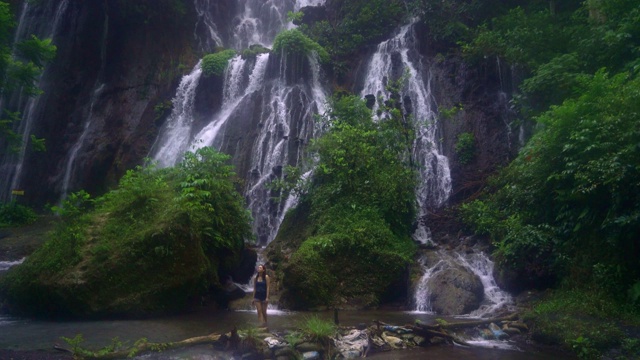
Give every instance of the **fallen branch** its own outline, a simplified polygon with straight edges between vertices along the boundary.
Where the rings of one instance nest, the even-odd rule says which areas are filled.
[[[210,334],[210,335],[195,337],[176,342],[162,343],[158,343],[144,342],[137,344],[131,349],[122,350],[103,354],[99,353],[95,353],[82,356],[81,358],[90,359],[98,359],[102,360],[111,359],[120,359],[129,357],[133,354],[138,354],[143,352],[156,351],[164,351],[170,349],[216,342],[221,338],[221,334]]]
[[[508,316],[499,318],[485,319],[478,320],[472,321],[461,322],[449,323],[445,323],[434,325],[421,324],[417,324],[417,326],[433,330],[435,326],[436,328],[451,329],[457,329],[471,327],[493,323],[505,321],[510,321],[514,320],[518,318],[518,314],[515,313]]]

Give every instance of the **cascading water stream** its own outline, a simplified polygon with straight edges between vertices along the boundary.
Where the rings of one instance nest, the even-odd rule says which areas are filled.
[[[327,0],[297,0],[295,4],[295,11],[298,11],[303,8],[309,6],[321,6],[325,4]]]
[[[194,7],[195,7],[198,19],[194,28],[194,37],[198,40],[199,46],[202,51],[212,51],[217,46],[223,46],[223,42],[219,34],[217,26],[210,10],[212,7],[212,1],[218,1],[216,0],[194,0]],[[200,36],[200,27],[204,27],[205,36]]]
[[[104,84],[99,84],[92,93],[89,109],[89,113],[84,125],[82,133],[70,150],[65,163],[65,169],[62,184],[62,189],[60,203],[66,199],[70,188],[71,180],[74,170],[75,162],[80,150],[83,146],[89,133],[91,126],[93,115],[93,109],[96,102],[104,88]]]
[[[478,309],[472,311],[468,314],[462,315],[459,317],[482,318],[494,314],[500,310],[512,310],[513,300],[509,294],[501,290],[497,285],[493,275],[493,263],[482,251],[477,251],[462,254],[456,252],[450,253],[441,249],[438,253],[438,261],[429,266],[427,263],[427,257],[423,256],[419,261],[422,268],[423,275],[417,284],[414,294],[414,308],[416,312],[425,313],[431,313],[433,310],[429,301],[430,290],[428,285],[430,279],[440,272],[456,268],[462,266],[479,278],[484,288],[484,297]]]
[[[220,131],[237,109],[244,99],[251,95],[261,87],[264,82],[266,67],[269,56],[266,54],[259,54],[256,58],[254,66],[239,56],[234,57],[230,61],[225,74],[225,85],[223,102],[221,110],[208,125],[203,128],[194,138],[192,145],[195,149],[205,146],[212,146],[218,137]],[[243,89],[242,82],[243,74],[249,73],[249,84]]]
[[[426,258],[422,257],[419,261],[421,265],[423,270],[423,274],[421,278],[415,291],[415,311],[417,312],[432,313],[432,308],[430,303],[428,293],[429,295],[428,279],[433,276],[433,274],[440,270],[442,266],[446,265],[445,260],[441,260],[431,267],[427,267],[426,262]]]
[[[191,136],[191,129],[193,121],[193,109],[196,89],[202,73],[201,62],[198,62],[190,74],[184,76],[181,81],[174,97],[172,101],[173,109],[171,114],[155,143],[152,148],[153,159],[158,162],[159,166],[164,167],[173,166],[181,155],[187,150]]]
[[[198,86],[201,81],[202,71],[198,65],[189,75],[183,78],[174,100],[174,108],[151,151],[151,156],[161,166],[174,166],[186,151],[210,145],[220,150],[229,149],[234,124],[240,122],[253,122],[257,129],[242,129],[243,135],[252,136],[250,147],[250,157],[242,161],[249,163],[249,172],[245,196],[254,219],[254,232],[263,246],[274,238],[286,210],[296,199],[287,199],[274,205],[271,192],[265,187],[268,183],[282,175],[282,169],[288,165],[296,165],[302,156],[300,145],[314,136],[313,117],[315,113],[323,112],[327,96],[320,80],[320,67],[316,57],[310,56],[308,60],[311,78],[307,83],[287,77],[288,66],[286,55],[260,54],[253,59],[246,59],[238,55],[230,60],[224,74],[223,100],[220,109],[203,125],[195,125],[193,107]],[[276,34],[287,27],[286,12],[311,4],[322,5],[322,0],[294,2],[290,0],[238,0],[237,5],[239,12],[233,21],[234,27],[230,45],[239,52],[251,45],[271,46]]]
[[[392,97],[388,88],[397,78],[402,81],[399,92],[402,103],[403,112],[412,116],[415,125],[416,139],[413,145],[413,158],[419,169],[420,182],[415,192],[419,208],[419,218],[423,218],[429,209],[437,209],[446,203],[451,192],[452,185],[448,159],[444,156],[439,138],[437,116],[431,107],[434,102],[431,94],[429,74],[423,71],[425,67],[417,50],[413,23],[401,27],[395,36],[379,44],[369,63],[364,77],[365,81],[361,93],[363,97],[373,95],[376,100],[373,109],[375,114],[380,107],[380,103]],[[439,251],[440,260],[434,265],[428,267],[424,256],[421,260],[423,274],[415,289],[414,296],[415,312],[432,312],[429,300],[428,280],[441,271],[446,271],[457,264],[466,267],[480,278],[485,290],[485,301],[480,308],[468,315],[477,317],[486,315],[510,303],[510,297],[498,288],[492,275],[492,264],[487,257],[480,253],[465,257],[458,255],[453,257],[445,252]],[[419,223],[413,236],[415,240],[424,244],[432,243],[430,231],[426,224]]]
[[[21,90],[17,97],[17,101],[12,105],[13,101],[2,103],[1,113],[7,110],[20,112],[21,120],[16,131],[21,136],[21,145],[17,154],[6,156],[0,167],[1,172],[0,183],[0,200],[6,200],[10,198],[11,190],[19,187],[23,168],[28,148],[29,140],[34,123],[39,114],[39,107],[42,96],[30,97],[24,102],[25,96]],[[55,7],[47,8],[50,12],[51,21],[43,22],[41,18],[30,13],[33,8],[35,13],[38,6],[51,6],[51,4],[31,4],[25,1],[22,11],[14,40],[14,44],[25,39],[32,34],[41,38],[51,38],[55,45],[55,39],[60,22],[68,7],[68,0],[63,0]],[[46,75],[48,67],[46,66],[37,81],[40,88]],[[42,28],[41,24],[51,25]]]
[[[106,47],[109,28],[109,16],[105,15],[103,26],[102,40],[100,52],[100,67],[95,85],[91,96],[87,118],[84,122],[83,130],[80,136],[69,152],[66,158],[64,175],[62,181],[62,188],[60,202],[61,203],[67,198],[75,168],[75,164],[77,157],[85,142],[90,132],[94,113],[94,106],[104,90],[105,84],[101,82],[103,78],[106,65]]]
[[[235,25],[233,35],[233,47],[236,49],[245,49],[252,45],[260,45],[266,47],[271,47],[273,41],[278,33],[287,26],[286,14],[293,9],[293,1],[289,0],[238,0],[237,7],[244,10],[234,18]]]
[[[480,318],[492,314],[501,309],[505,309],[509,310],[513,302],[512,297],[507,293],[501,290],[497,285],[493,275],[494,263],[482,252],[477,252],[465,255],[458,254],[457,258],[459,263],[464,266],[478,276],[483,284],[485,299],[479,308],[468,314],[469,317]]]
[[[451,192],[451,178],[448,160],[442,153],[441,145],[438,139],[438,126],[437,117],[432,108],[433,101],[430,88],[430,78],[423,73],[422,59],[416,48],[416,41],[413,23],[401,27],[398,33],[392,38],[379,44],[369,63],[365,77],[365,82],[361,92],[361,96],[374,95],[377,100],[374,106],[374,114],[380,106],[379,102],[390,98],[391,94],[387,87],[395,79],[404,79],[400,92],[404,113],[412,115],[416,133],[416,139],[413,145],[413,157],[418,167],[420,182],[416,191],[419,208],[419,219],[425,216],[428,209],[435,209],[446,203]],[[431,239],[429,230],[421,221],[414,235],[414,239],[422,243],[429,243]]]

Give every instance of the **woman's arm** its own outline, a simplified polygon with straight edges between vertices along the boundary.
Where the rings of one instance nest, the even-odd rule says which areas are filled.
[[[256,285],[256,280],[258,279],[254,278],[253,294],[252,295],[252,302],[255,301]]]
[[[266,279],[266,301],[270,300],[269,299],[270,289],[270,277],[267,275],[265,275]]]

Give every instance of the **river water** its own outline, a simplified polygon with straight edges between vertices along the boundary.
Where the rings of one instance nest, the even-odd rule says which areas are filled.
[[[257,326],[257,317],[254,311],[245,310],[223,311],[203,308],[199,311],[176,316],[139,320],[63,321],[46,321],[0,316],[0,349],[17,350],[41,350],[52,351],[55,344],[65,347],[69,346],[61,337],[73,338],[80,333],[85,340],[81,345],[83,348],[96,349],[109,345],[114,338],[130,346],[137,340],[145,338],[150,342],[166,342],[183,340],[187,338],[230,331],[234,326],[240,329],[245,329]],[[567,359],[567,354],[562,354],[545,349],[504,341],[489,341],[480,340],[473,342],[474,347],[449,346],[445,345],[370,354],[368,357],[378,359],[420,359],[427,358],[437,360],[447,359],[546,360]],[[340,326],[354,326],[360,324],[370,325],[375,320],[398,325],[412,323],[417,319],[429,323],[437,316],[424,313],[393,311],[340,311],[339,316]],[[214,350],[211,346],[201,345],[188,348],[176,349],[162,353],[139,355],[136,359],[166,360],[175,359],[233,359],[232,355]],[[269,330],[275,333],[295,328],[309,316],[315,315],[333,321],[333,312],[310,313],[269,310]]]

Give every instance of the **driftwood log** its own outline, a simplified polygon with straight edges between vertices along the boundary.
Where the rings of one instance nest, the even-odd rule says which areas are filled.
[[[137,354],[152,351],[162,351],[170,349],[196,345],[205,344],[216,342],[221,338],[221,334],[212,334],[204,336],[189,338],[181,341],[164,343],[157,343],[145,342],[138,344],[133,348],[104,354],[97,353],[92,355],[84,355],[80,358],[89,359],[119,359],[128,358],[133,353]]]
[[[519,317],[515,313],[505,317],[486,319],[468,321],[451,323],[425,324],[419,322],[414,325],[405,325],[400,328],[402,328],[411,330],[415,334],[425,337],[426,339],[430,339],[434,337],[440,337],[455,343],[466,346],[472,346],[472,345],[461,339],[447,332],[447,330],[452,330],[473,327],[493,323],[505,321],[513,321]],[[393,326],[380,321],[376,320],[374,321],[379,331],[381,326]]]

